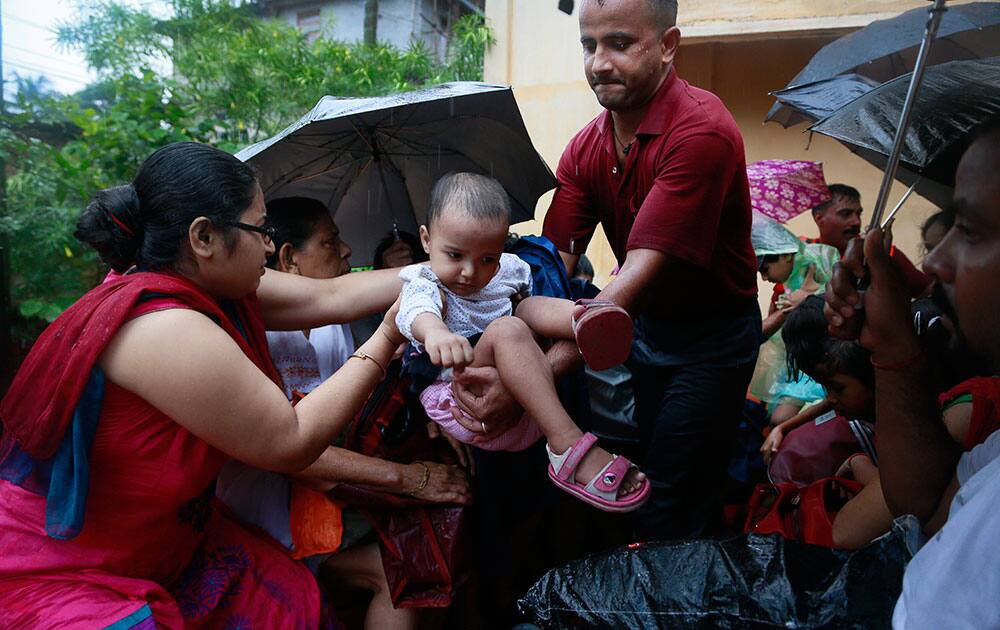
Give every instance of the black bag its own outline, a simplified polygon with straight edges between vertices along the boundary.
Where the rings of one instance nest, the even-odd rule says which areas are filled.
[[[851,552],[803,544],[776,536],[743,535],[724,540],[702,540],[685,542],[641,544],[576,561],[546,573],[519,602],[520,613],[542,628],[813,628],[889,628],[896,600],[901,592],[903,571],[915,550],[918,527],[912,517],[899,518],[892,531],[860,550]]]

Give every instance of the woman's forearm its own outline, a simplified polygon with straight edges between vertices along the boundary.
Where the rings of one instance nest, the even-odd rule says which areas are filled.
[[[398,344],[384,329],[386,325],[382,324],[379,330],[352,355],[339,370],[301,400],[294,408],[300,431],[307,434],[302,441],[315,446],[310,450],[309,457],[296,470],[301,470],[317,460],[333,439],[341,433],[362,407],[377,385],[385,377],[385,367],[389,365]]]
[[[402,493],[415,488],[420,478],[407,485],[411,476],[409,466],[360,454],[343,448],[329,447],[314,463],[302,471],[293,475],[297,479],[316,489],[324,492],[329,490],[339,483],[348,483],[393,493]]]
[[[347,323],[388,309],[399,294],[402,284],[397,270],[390,269],[352,273],[329,279],[315,279],[268,269],[262,278],[257,293],[266,328],[270,330],[304,330],[335,323]]]

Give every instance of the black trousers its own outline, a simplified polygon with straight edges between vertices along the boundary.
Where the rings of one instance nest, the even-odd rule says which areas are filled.
[[[725,477],[755,360],[742,363],[715,365],[709,362],[670,367],[631,364],[636,399],[635,414],[640,433],[641,467],[652,484],[652,496],[636,513],[636,536],[638,540],[663,540],[711,536],[721,532],[723,499]]]

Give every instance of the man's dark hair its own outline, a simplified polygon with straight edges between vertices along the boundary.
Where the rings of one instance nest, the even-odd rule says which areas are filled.
[[[921,227],[921,238],[926,241],[928,232],[934,225],[940,223],[948,231],[954,224],[955,217],[953,212],[946,210],[942,210],[928,217]]]
[[[659,26],[664,30],[676,25],[678,6],[678,0],[646,0],[652,10]]]
[[[445,206],[451,206],[476,219],[510,222],[511,210],[508,196],[504,189],[495,179],[474,173],[448,173],[437,182],[432,190],[428,207],[426,225],[430,228]]]
[[[823,311],[824,299],[814,295],[808,297],[790,313],[782,328],[781,334],[785,345],[789,375],[797,380],[801,371],[817,381],[841,372],[857,379],[869,387],[874,388],[874,371],[870,361],[868,351],[855,341],[844,341],[830,336]]]
[[[837,199],[845,199],[856,202],[860,202],[861,196],[859,191],[855,188],[845,184],[831,184],[827,187],[831,195],[830,200],[818,205],[811,210],[814,215],[823,214]]]

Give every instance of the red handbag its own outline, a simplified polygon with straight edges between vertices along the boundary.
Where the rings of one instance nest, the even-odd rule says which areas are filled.
[[[391,599],[395,607],[446,607],[450,605],[456,587],[464,578],[467,510],[466,506],[429,504],[420,499],[339,483],[327,495],[339,502],[357,508],[372,525],[379,538],[383,566],[390,589]],[[399,362],[389,365],[387,378],[379,385],[346,433],[345,448],[367,455],[398,462],[429,461],[454,464],[454,457],[450,450],[429,439],[425,427],[427,420],[421,409],[408,405],[403,393],[408,385],[408,378],[399,376]]]
[[[833,547],[832,532],[833,518],[848,500],[857,494],[863,487],[858,481],[837,477],[828,477],[801,488],[790,482],[778,484],[758,484],[751,495],[748,513],[744,528],[745,533],[769,534],[774,532],[786,538],[816,545]]]

